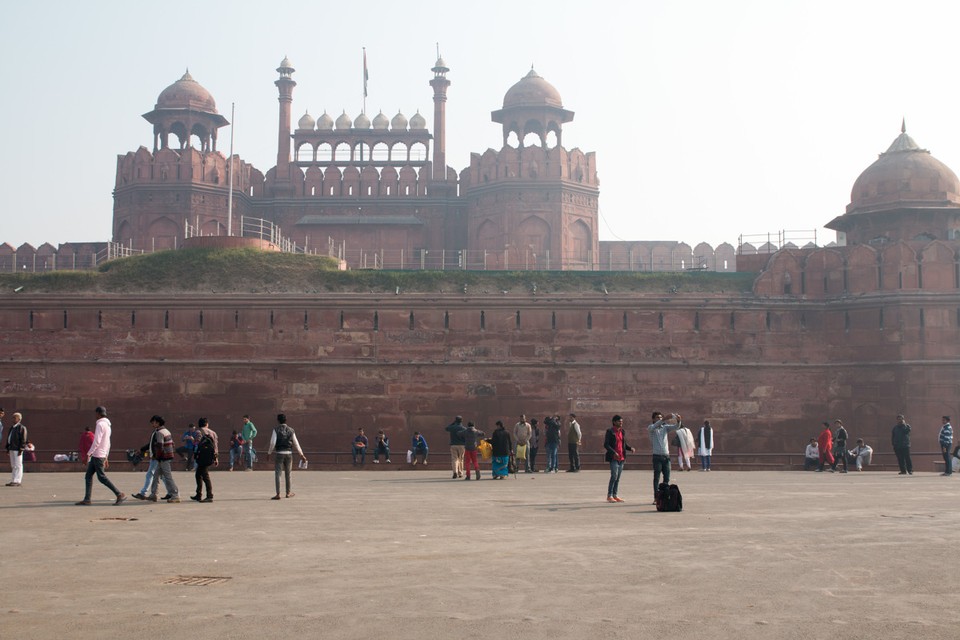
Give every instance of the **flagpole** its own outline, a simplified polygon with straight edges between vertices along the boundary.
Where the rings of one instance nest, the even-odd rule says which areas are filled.
[[[231,103],[230,144],[230,162],[228,184],[228,203],[227,236],[232,236],[232,211],[233,193],[234,171],[233,156],[234,158],[234,135],[235,107],[234,103]]]

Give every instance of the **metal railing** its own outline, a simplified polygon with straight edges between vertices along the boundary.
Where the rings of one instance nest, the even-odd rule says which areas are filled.
[[[817,246],[817,229],[810,230],[782,230],[758,234],[741,234],[738,238],[737,256],[744,255],[773,253],[786,246],[791,245],[800,248],[810,245]],[[750,248],[745,251],[745,246]]]

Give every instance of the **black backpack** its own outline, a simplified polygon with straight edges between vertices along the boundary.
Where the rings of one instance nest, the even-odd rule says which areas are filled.
[[[199,441],[196,456],[196,461],[199,466],[210,466],[215,462],[217,455],[212,437],[204,434]]]
[[[656,496],[656,507],[657,511],[670,512],[677,512],[682,511],[682,496],[680,490],[676,484],[667,485],[666,483],[660,483]]]

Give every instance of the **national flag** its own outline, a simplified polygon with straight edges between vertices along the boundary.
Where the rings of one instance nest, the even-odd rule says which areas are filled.
[[[365,99],[368,95],[367,85],[369,77],[367,65],[367,59],[365,47],[363,49],[363,94]]]

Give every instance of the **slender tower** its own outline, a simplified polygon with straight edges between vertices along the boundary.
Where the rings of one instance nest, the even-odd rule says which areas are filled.
[[[279,115],[278,148],[276,168],[276,187],[277,195],[285,195],[290,189],[290,159],[291,137],[291,110],[293,90],[297,83],[291,77],[295,70],[286,55],[276,70],[280,75],[274,84],[278,87]]]
[[[432,70],[435,74],[430,83],[434,90],[434,121],[433,170],[433,182],[442,182],[446,181],[445,132],[445,109],[447,98],[447,89],[450,85],[450,81],[446,79],[446,74],[449,70],[438,50],[438,58]]]

